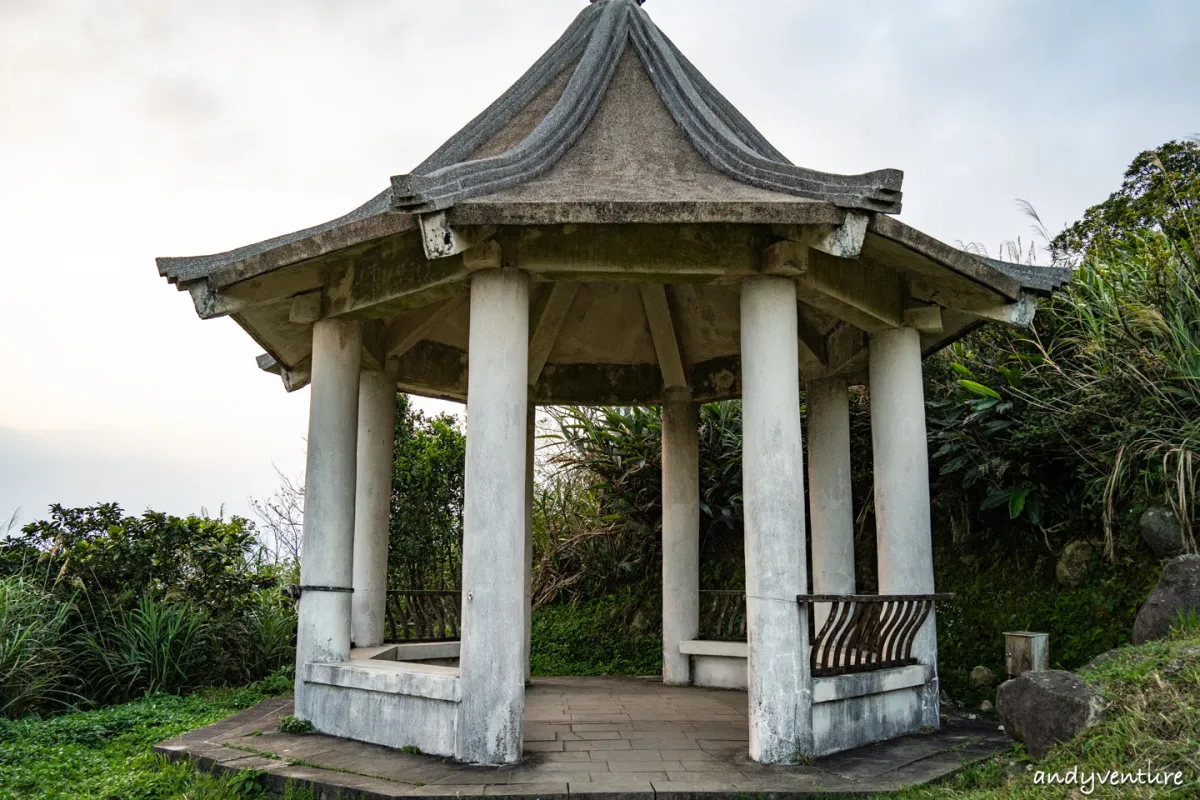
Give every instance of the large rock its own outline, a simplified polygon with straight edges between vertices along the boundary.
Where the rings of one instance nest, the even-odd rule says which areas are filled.
[[[1165,565],[1158,582],[1139,611],[1133,627],[1132,640],[1135,645],[1165,637],[1171,627],[1181,614],[1191,613],[1200,614],[1200,556],[1189,554],[1174,558]]]
[[[1002,683],[997,691],[996,707],[1005,729],[1012,738],[1024,743],[1028,751],[1036,758],[1043,758],[1055,743],[1068,741],[1098,721],[1103,716],[1103,705],[1099,696],[1082,678],[1071,672],[1053,670],[1038,672],[1027,672],[1016,678]]]
[[[1092,545],[1085,541],[1079,540],[1068,543],[1061,553],[1056,568],[1056,576],[1059,583],[1069,587],[1077,587],[1083,580],[1089,568],[1093,553]]]
[[[1139,528],[1142,538],[1151,550],[1160,558],[1172,558],[1185,552],[1182,528],[1174,510],[1169,505],[1156,505],[1146,509],[1139,519]]]
[[[995,684],[995,676],[992,670],[984,666],[976,666],[971,671],[969,677],[970,686],[974,689],[981,690],[991,689]]]

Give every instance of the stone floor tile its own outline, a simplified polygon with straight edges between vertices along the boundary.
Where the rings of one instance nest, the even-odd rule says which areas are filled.
[[[714,792],[735,792],[734,776],[705,776],[686,773],[669,773],[666,781],[656,780],[652,784],[657,796],[670,795],[699,792],[707,793]]]
[[[532,753],[551,752],[561,752],[564,748],[564,742],[555,740],[547,741],[534,741],[526,740],[523,745],[524,752]]]
[[[570,730],[575,733],[580,734],[588,732],[619,732],[634,731],[633,723],[626,722],[624,723],[578,723],[570,725]]]
[[[617,776],[605,775],[602,780],[587,782],[568,782],[568,787],[571,795],[586,795],[593,797],[611,795],[613,800],[652,800],[654,796],[653,780],[665,780],[665,773],[661,776],[650,777],[654,774],[624,775]]]
[[[697,739],[696,741],[702,749],[712,751],[739,751],[748,749],[745,741],[729,740],[721,740]]]
[[[475,797],[484,795],[486,784],[432,784],[430,785],[420,786],[405,790],[405,795],[412,797]]]
[[[537,755],[537,761],[542,763],[573,762],[577,763],[591,761],[590,751],[565,751],[563,752],[551,752],[541,753]]]
[[[593,741],[569,741],[563,742],[564,750],[569,751],[603,751],[626,750],[631,749],[631,745],[630,740],[619,740]]]
[[[685,771],[681,762],[665,761],[661,760],[651,761],[608,761],[609,772],[616,773],[646,772],[655,771]]]
[[[707,761],[685,760],[678,761],[683,767],[685,772],[718,772],[731,770],[735,768],[733,764],[727,760],[711,760]]]
[[[609,771],[607,762],[578,761],[580,762],[548,762],[530,766],[522,765],[520,774],[548,775],[556,773],[603,772]]]
[[[535,797],[539,800],[567,800],[569,796],[568,784],[564,781],[558,782],[491,784],[485,786],[484,796]]]
[[[603,730],[581,731],[573,728],[572,732],[576,734],[580,740],[591,741],[616,740],[621,739],[621,731],[614,730],[610,731]]]
[[[592,762],[604,761],[609,762],[644,762],[663,761],[658,750],[616,750],[612,751],[591,751]]]
[[[528,724],[524,725],[523,738],[525,742],[538,741],[555,741],[557,732],[555,726],[539,724]]]
[[[699,750],[700,747],[696,740],[685,737],[661,736],[628,739],[633,749],[658,749]]]

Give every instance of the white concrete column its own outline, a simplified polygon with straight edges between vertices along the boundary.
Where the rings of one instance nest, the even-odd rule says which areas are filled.
[[[695,640],[699,634],[700,546],[699,427],[699,405],[684,399],[664,402],[662,410],[662,508],[663,682],[670,685],[687,685],[691,683],[690,656],[680,653],[679,642]]]
[[[533,393],[531,389],[528,394],[528,405],[526,427],[525,515],[524,564],[525,569],[523,585],[525,594],[524,609],[524,627],[523,648],[525,667],[525,680],[527,684],[531,681],[531,633],[532,587],[533,535],[533,505],[536,421],[536,406],[533,400]]]
[[[355,501],[351,638],[355,647],[371,647],[383,644],[386,606],[390,503],[394,462],[394,431],[397,393],[395,379],[386,371],[363,371],[360,378],[357,447],[357,484]]]
[[[336,319],[318,321],[313,328],[312,368],[301,568],[302,593],[299,603],[297,643],[296,716],[307,720],[310,716],[302,675],[306,662],[333,662],[349,660],[352,575],[354,532],[358,400],[362,339],[361,322]]]
[[[813,594],[853,594],[855,590],[854,524],[851,471],[850,426],[848,389],[845,378],[829,378],[810,382],[807,387],[809,461],[808,465]],[[824,624],[829,612],[829,604],[821,603],[814,607],[817,630]]]
[[[766,763],[793,763],[812,751],[812,688],[809,661],[808,630],[795,596],[806,593],[805,521],[797,340],[797,307],[795,285],[784,277],[754,276],[741,283],[741,344],[743,411],[743,485],[748,645],[749,750],[751,759]]]
[[[515,763],[521,759],[525,668],[522,641],[525,621],[523,579],[525,575],[527,390],[529,322],[529,282],[526,274],[507,269],[478,272],[471,283],[463,560],[463,637],[460,660],[462,696],[457,734],[459,759],[470,763],[493,764]]]
[[[874,465],[874,489],[879,587],[880,594],[925,594],[934,592],[928,453],[923,390],[922,362],[919,333],[913,328],[900,328],[871,334],[869,345],[869,369]],[[922,723],[936,728],[939,720],[936,639],[936,622],[932,613],[913,644],[913,656],[934,669],[934,680],[926,688]]]

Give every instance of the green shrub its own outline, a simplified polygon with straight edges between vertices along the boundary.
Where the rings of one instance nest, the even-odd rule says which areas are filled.
[[[654,615],[655,596],[648,596],[644,602],[637,602],[627,593],[581,602],[549,605],[535,611],[532,620],[531,665],[534,675],[649,675],[661,672],[661,620]]]
[[[72,632],[70,620],[71,604],[60,600],[21,577],[0,578],[0,716],[17,716],[67,703],[72,696],[68,689],[71,683],[68,649],[65,644]]]
[[[295,657],[295,641],[297,621],[292,601],[276,589],[264,589],[255,593],[241,615],[217,625],[214,640],[216,647],[211,662],[219,667],[218,674],[222,680],[232,683],[260,678],[292,663]]]
[[[285,715],[278,720],[277,728],[281,733],[290,734],[304,734],[313,731],[313,726],[310,721],[300,719],[292,715]]]

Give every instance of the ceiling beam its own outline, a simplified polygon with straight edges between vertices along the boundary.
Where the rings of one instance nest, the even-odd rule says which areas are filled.
[[[906,326],[914,328],[922,333],[942,333],[944,329],[941,307],[936,305],[919,305],[904,309],[904,321]]]
[[[320,320],[322,311],[322,294],[320,289],[297,295],[292,298],[289,314],[289,321],[296,324],[312,324]]]
[[[809,318],[801,304],[799,305],[797,318],[798,328],[799,358],[801,371],[807,375],[822,372],[827,363],[828,359],[824,337]]]
[[[528,385],[536,386],[573,302],[578,292],[580,283],[557,282],[553,284],[544,303],[530,329]]]
[[[666,294],[666,287],[661,284],[641,284],[640,290],[646,317],[653,341],[663,379],[664,385],[667,389],[687,389],[687,380],[684,365]]]
[[[862,373],[867,369],[869,337],[867,333],[846,322],[841,322],[836,325],[824,339],[828,356],[827,373],[832,376],[837,375],[845,376]]]
[[[431,331],[446,320],[454,312],[467,302],[469,295],[464,291],[444,301],[416,309],[388,325],[384,345],[386,356],[390,358],[399,358],[413,348],[417,343],[426,338]]]

